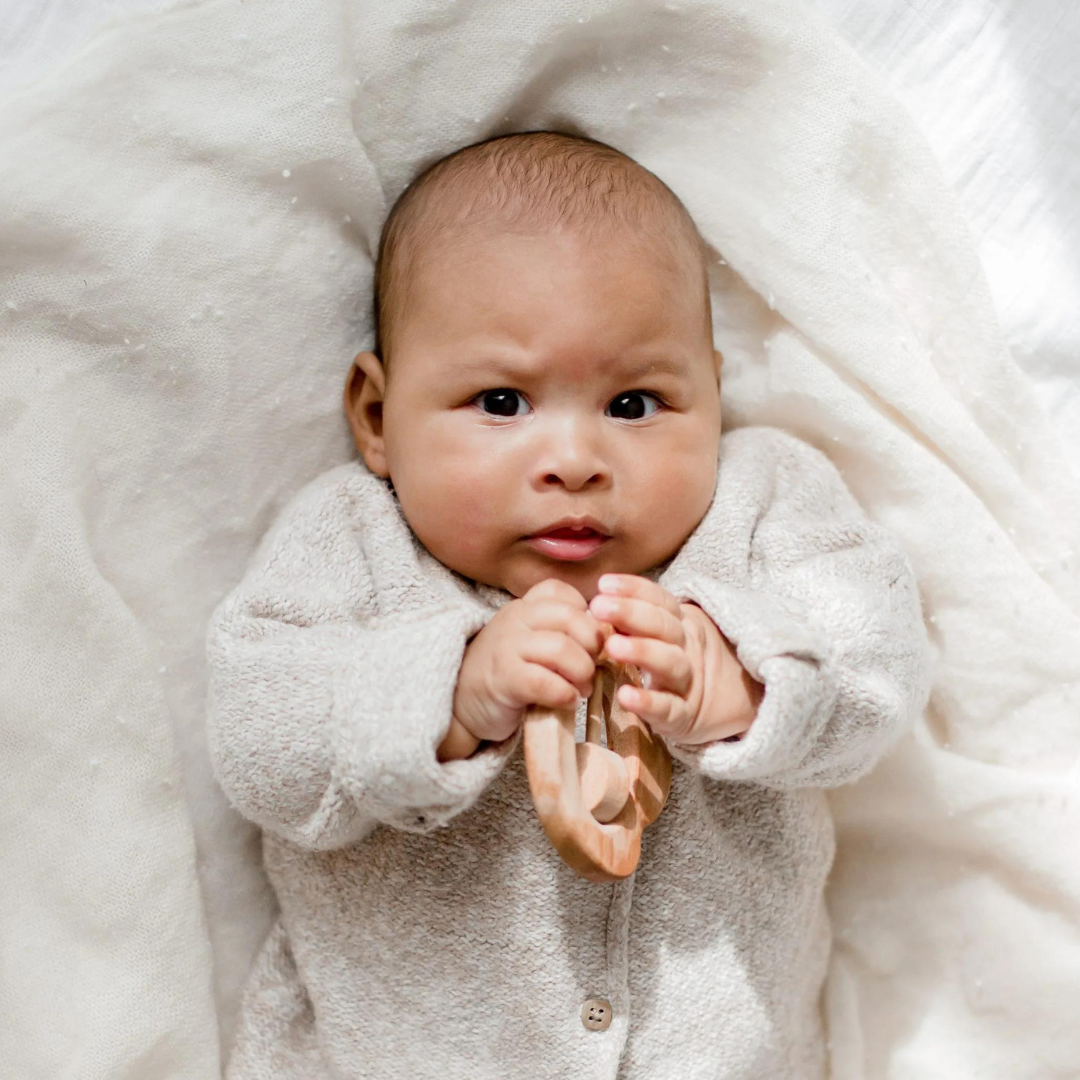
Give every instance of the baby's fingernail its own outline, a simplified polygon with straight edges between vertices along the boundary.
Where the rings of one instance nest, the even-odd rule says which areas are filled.
[[[594,614],[602,617],[614,614],[616,607],[614,602],[604,597],[598,597],[593,600],[590,606]]]
[[[609,592],[620,592],[622,583],[621,580],[617,575],[606,574],[601,576],[598,582],[598,586],[602,591]]]

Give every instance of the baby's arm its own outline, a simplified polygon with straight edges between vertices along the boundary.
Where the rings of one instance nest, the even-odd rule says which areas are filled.
[[[850,781],[867,772],[924,706],[929,690],[930,655],[913,575],[903,550],[892,535],[866,518],[826,456],[799,440],[773,429],[747,428],[726,436],[717,494],[705,520],[658,581],[680,601],[697,603],[735,648],[740,664],[766,689],[754,720],[740,741],[687,746],[668,742],[676,758],[716,779],[756,782],[775,787],[830,787]]]
[[[481,630],[492,613],[447,590],[432,588],[405,529],[387,515],[369,477],[337,469],[303,491],[268,533],[239,586],[215,609],[208,632],[208,742],[215,775],[233,806],[260,826],[306,848],[329,849],[358,841],[379,822],[413,832],[429,832],[472,804],[512,753],[514,740],[488,744],[467,760],[438,762],[435,751],[449,729],[453,697],[466,642]]]
[[[481,744],[481,740],[471,733],[456,716],[452,716],[450,727],[447,734],[437,748],[436,755],[438,761],[442,762],[467,758],[472,756]]]

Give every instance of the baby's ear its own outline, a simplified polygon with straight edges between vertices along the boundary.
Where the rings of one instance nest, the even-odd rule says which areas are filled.
[[[357,448],[371,472],[380,477],[388,477],[383,439],[382,408],[385,383],[382,363],[373,352],[360,352],[349,369],[344,388],[343,405]]]

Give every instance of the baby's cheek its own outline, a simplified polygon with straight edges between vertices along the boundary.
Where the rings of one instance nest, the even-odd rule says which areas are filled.
[[[480,482],[459,482],[447,488],[444,498],[446,506],[447,518],[453,521],[456,529],[463,537],[478,542],[493,529],[504,514],[497,500],[497,492],[488,492]]]
[[[492,535],[498,533],[499,507],[494,493],[488,493],[482,484],[461,477],[447,478],[428,485],[424,495],[424,507],[421,513],[428,547],[446,562],[471,562],[485,557],[492,542]]]

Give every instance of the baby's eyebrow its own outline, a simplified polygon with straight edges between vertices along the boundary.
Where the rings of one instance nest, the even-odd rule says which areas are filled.
[[[688,366],[683,360],[667,355],[657,355],[632,362],[628,362],[619,369],[622,374],[631,377],[636,377],[652,374],[667,374],[677,376],[685,376],[688,371]]]
[[[683,360],[666,353],[631,360],[617,361],[613,366],[613,373],[623,378],[638,378],[643,376],[664,374],[680,377],[688,375],[689,365]],[[518,363],[501,357],[465,360],[454,366],[459,374],[487,373],[511,379],[523,378],[533,375],[539,366],[531,363]]]

